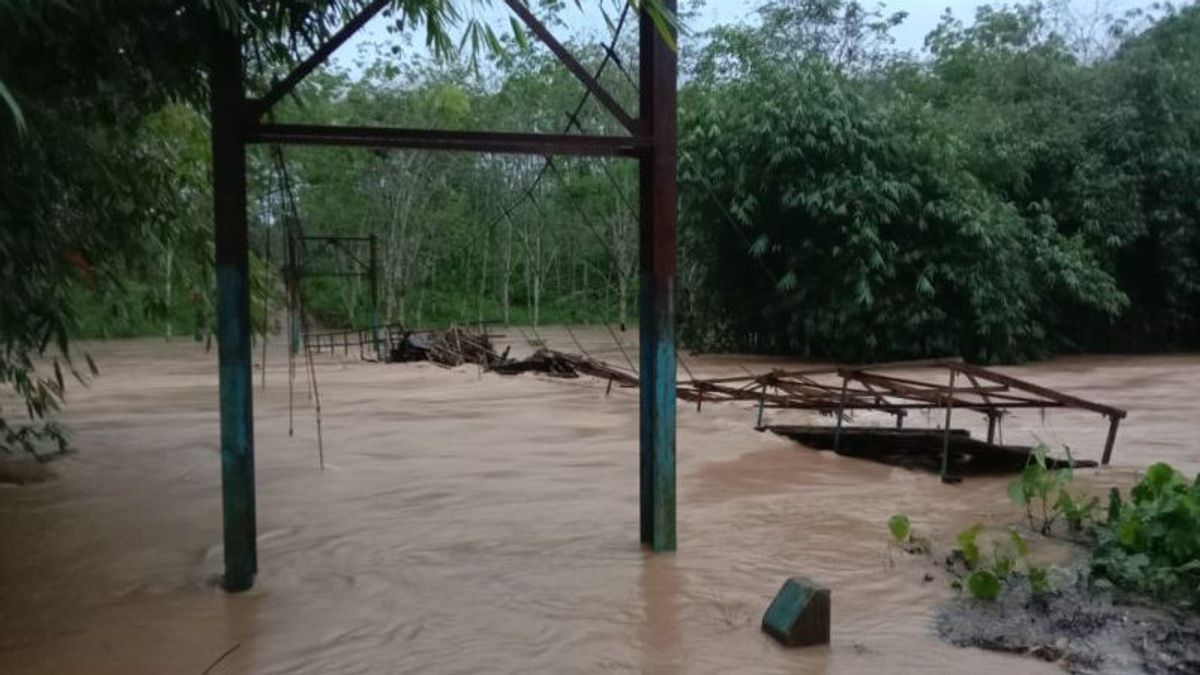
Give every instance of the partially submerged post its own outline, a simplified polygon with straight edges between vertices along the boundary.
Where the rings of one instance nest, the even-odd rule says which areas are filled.
[[[257,568],[252,395],[251,343],[246,170],[246,153],[242,138],[244,95],[240,33],[215,27],[210,69],[213,173],[219,377],[220,440],[224,526],[224,587],[231,592],[251,588]]]
[[[798,647],[829,644],[831,627],[831,589],[803,577],[792,577],[787,580],[776,595],[763,617],[762,630],[787,647]]]
[[[761,431],[764,427],[764,418],[767,390],[767,384],[764,382],[761,386],[758,402],[757,415],[756,429]]]
[[[841,434],[844,424],[845,411],[847,403],[849,382],[849,373],[842,373],[842,385],[837,412],[836,429],[834,439],[834,447],[836,451],[840,446]]]
[[[945,401],[945,423],[943,431],[943,440],[941,470],[941,480],[945,483],[958,482],[962,479],[957,480],[949,474],[949,464],[951,421],[954,399],[956,372],[952,367],[950,370],[949,385]]]
[[[1124,414],[1108,413],[1109,427],[1101,462],[1102,465],[1107,466],[1110,462],[1117,433],[1119,424]]]
[[[639,133],[649,139],[649,145],[639,158],[640,258],[640,338],[641,360],[640,398],[641,542],[653,551],[670,551],[676,549],[675,426],[677,372],[674,327],[674,288],[676,265],[677,170],[676,98],[677,58],[673,48],[666,43],[646,9],[639,13]],[[662,0],[662,10],[674,17],[676,0]]]

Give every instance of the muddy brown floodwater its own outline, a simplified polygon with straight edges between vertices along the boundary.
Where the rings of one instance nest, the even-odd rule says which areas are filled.
[[[325,356],[319,362],[327,468],[319,471],[313,417],[300,379],[295,438],[289,438],[286,354],[272,346],[265,391],[255,390],[260,576],[252,592],[228,596],[214,586],[222,558],[215,356],[194,343],[146,340],[90,345],[103,373],[89,389],[72,388],[66,417],[79,452],[53,464],[57,480],[0,491],[0,673],[202,673],[224,654],[211,673],[473,673],[477,672],[830,673],[1055,673],[1055,665],[941,644],[930,627],[934,604],[950,596],[945,578],[924,584],[922,563],[905,559],[888,568],[885,521],[895,511],[907,512],[920,532],[944,542],[971,522],[1015,520],[1000,479],[972,479],[946,487],[933,476],[807,450],[785,439],[753,431],[754,406],[729,404],[678,408],[679,553],[649,556],[638,547],[637,397],[631,389],[605,396],[604,382],[482,375],[472,366],[450,371],[427,364],[384,366]],[[1070,358],[1008,371],[1131,410],[1116,447],[1116,467],[1080,477],[1096,487],[1130,481],[1135,468],[1163,459],[1193,473],[1200,467],[1198,357]],[[759,632],[760,617],[783,579],[799,573],[833,587],[833,645],[787,652]],[[1005,439],[1069,443],[1081,456],[1098,457],[1106,427],[1096,415],[1060,412],[1016,417],[1005,422]],[[766,367],[766,359],[691,358],[692,370],[712,375]],[[580,338],[603,359],[623,360],[604,331],[585,331]],[[541,331],[553,347],[571,349],[564,331]],[[773,421],[807,419],[795,412]]]

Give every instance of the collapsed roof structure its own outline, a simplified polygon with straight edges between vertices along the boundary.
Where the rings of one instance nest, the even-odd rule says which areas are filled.
[[[1098,464],[1110,464],[1120,422],[1128,415],[1125,410],[1086,399],[955,358],[945,358],[862,365],[820,365],[725,377],[697,378],[681,355],[678,360],[686,374],[676,383],[676,396],[702,409],[705,402],[752,402],[758,407],[756,428],[786,436],[811,447],[912,468],[928,468],[953,481],[958,475],[1020,471],[1029,460],[1034,448],[997,443],[997,432],[1005,417],[1017,410],[1073,409],[1097,413],[1108,421],[1108,433]],[[493,336],[484,324],[479,327],[453,327],[445,331],[413,331],[388,326],[383,351],[391,361],[427,360],[450,367],[472,362],[501,376],[535,372],[557,377],[588,376],[608,381],[608,387],[639,388],[642,382],[624,346],[617,340],[629,368],[601,361],[586,353],[576,354],[546,348],[544,342],[526,359],[512,359],[493,350]],[[305,336],[318,350],[349,352],[351,345],[371,345],[377,334],[362,330]],[[835,425],[766,425],[763,420],[767,409],[811,411],[836,417]],[[982,414],[987,420],[986,440],[972,439],[968,430],[951,427],[955,410]],[[872,426],[847,427],[846,422],[860,410],[894,416],[894,427]],[[944,423],[938,428],[905,428],[906,417],[917,411],[944,411]],[[1069,456],[1064,460],[1047,458],[1048,466],[1095,466],[1098,462]]]

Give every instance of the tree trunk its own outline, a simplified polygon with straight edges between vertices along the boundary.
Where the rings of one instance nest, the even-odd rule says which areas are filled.
[[[166,275],[164,292],[165,292],[164,304],[166,315],[166,339],[169,341],[173,336],[173,325],[172,314],[173,298],[172,293],[173,261],[173,248],[169,245],[166,250],[165,259]]]

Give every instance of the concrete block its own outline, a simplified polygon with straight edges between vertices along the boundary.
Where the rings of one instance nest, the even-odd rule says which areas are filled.
[[[764,615],[761,629],[787,647],[797,647],[828,644],[830,640],[831,620],[831,589],[803,577],[791,577],[784,583]]]

